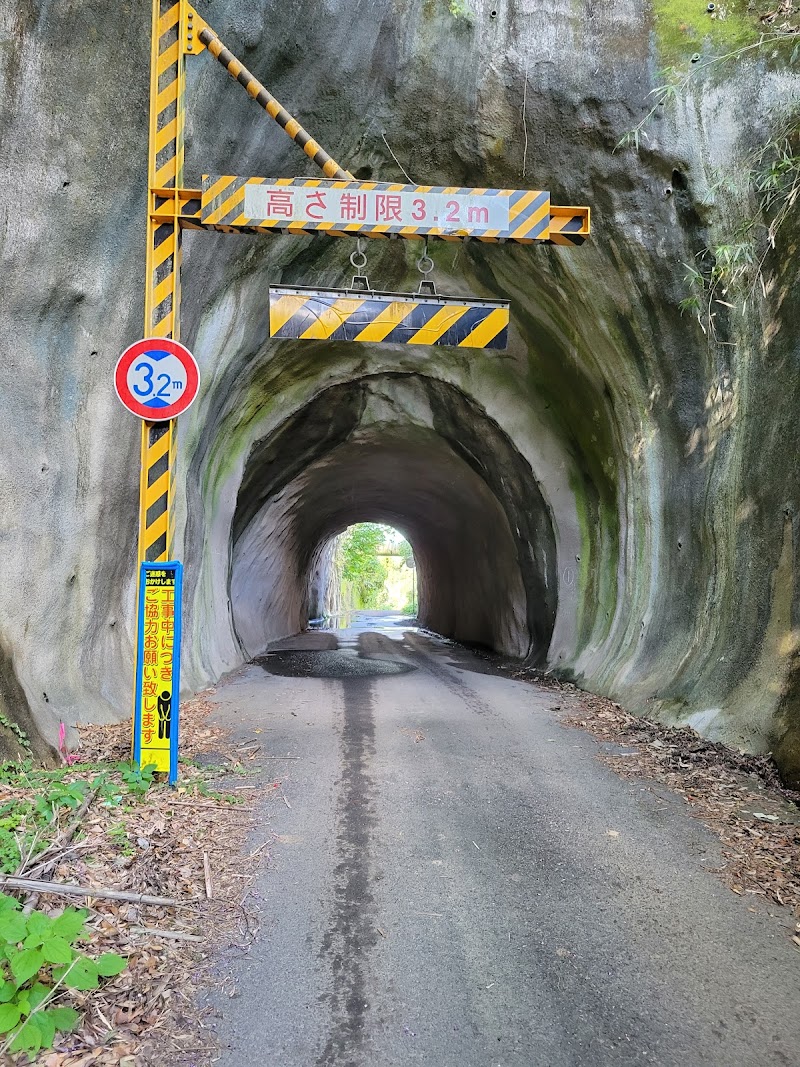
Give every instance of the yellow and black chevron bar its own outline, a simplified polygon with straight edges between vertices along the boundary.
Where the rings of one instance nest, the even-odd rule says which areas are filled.
[[[195,12],[191,11],[190,17],[193,28],[192,39],[199,41],[201,47],[206,47],[209,52],[248,93],[284,130],[287,134],[323,172],[327,177],[347,179],[353,177],[337,163],[280,103],[269,92],[264,86],[223,43],[218,36]],[[196,47],[191,47],[191,38],[186,51],[198,51]]]
[[[549,240],[550,200],[549,192],[412,185],[372,182],[297,178],[293,179],[246,178],[233,176],[204,177],[200,216],[203,226],[229,232],[279,232],[415,239],[435,236],[449,241],[473,237],[481,241],[530,243]],[[585,220],[588,233],[588,213]]]
[[[270,334],[275,338],[403,344],[455,346],[465,348],[506,349],[510,305],[506,302],[487,302],[467,301],[457,298],[355,291],[271,286],[269,290]]]
[[[590,233],[590,209],[586,207],[568,207],[550,205],[549,243],[560,245],[582,245]]]

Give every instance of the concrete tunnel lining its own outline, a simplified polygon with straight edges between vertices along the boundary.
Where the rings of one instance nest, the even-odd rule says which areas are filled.
[[[550,516],[530,467],[496,423],[466,395],[440,381],[409,375],[383,375],[364,378],[324,390],[250,451],[241,482],[232,529],[230,595],[234,628],[247,656],[259,655],[271,640],[302,629],[318,611],[332,537],[356,521],[377,521],[392,525],[409,537],[419,568],[419,617],[421,624],[455,639],[541,662],[546,655],[555,619],[555,537]],[[413,422],[397,408],[402,393],[418,413],[425,408],[428,426]]]

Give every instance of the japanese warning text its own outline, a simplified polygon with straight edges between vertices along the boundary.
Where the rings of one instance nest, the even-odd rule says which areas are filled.
[[[244,196],[244,216],[251,220],[268,221],[275,225],[330,223],[333,227],[357,224],[372,226],[434,227],[445,232],[507,230],[509,225],[509,197],[481,193],[409,192],[354,188],[346,189],[286,186],[260,184],[246,186]]]
[[[175,566],[166,568],[146,568],[144,572],[140,620],[139,687],[140,698],[137,706],[140,767],[155,764],[157,771],[169,772],[171,768],[170,756],[173,745],[173,731],[177,729],[177,710],[175,706],[179,695],[175,686],[176,666],[175,660],[180,652],[176,647],[176,571]]]

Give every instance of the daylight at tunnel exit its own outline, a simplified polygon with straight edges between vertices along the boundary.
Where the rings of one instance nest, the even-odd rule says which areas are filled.
[[[138,0],[132,2],[0,0],[0,856],[0,1066],[101,1067],[800,1067],[800,0]]]

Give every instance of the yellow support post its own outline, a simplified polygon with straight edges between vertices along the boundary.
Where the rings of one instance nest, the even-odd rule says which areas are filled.
[[[180,338],[180,277],[182,234],[179,218],[182,206],[180,192],[183,181],[185,111],[185,36],[190,6],[186,0],[152,0],[151,70],[148,172],[148,207],[146,257],[144,337]],[[143,562],[161,562],[171,559],[174,541],[174,475],[177,438],[175,419],[164,422],[142,422],[141,433],[137,590]]]
[[[180,338],[180,275],[182,234],[179,218],[180,210],[179,191],[183,183],[185,109],[185,34],[190,6],[186,0],[152,0],[150,125],[149,134],[147,243],[145,295],[145,337]],[[146,422],[142,424],[138,560],[156,562],[169,559],[173,545],[173,492],[176,433],[175,419],[167,422]]]

